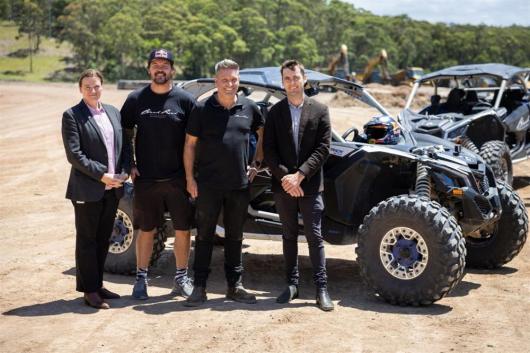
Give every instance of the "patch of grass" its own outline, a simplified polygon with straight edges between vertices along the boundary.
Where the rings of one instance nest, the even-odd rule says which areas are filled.
[[[18,30],[16,26],[13,22],[2,21],[0,24],[0,80],[10,80],[40,82],[49,80],[64,79],[68,75],[63,75],[63,71],[68,68],[65,58],[71,54],[71,47],[66,43],[58,43],[55,39],[42,38],[40,47],[38,52],[33,55],[33,72],[30,74],[30,62],[28,54],[28,37],[24,35],[17,39],[18,34]]]
[[[22,58],[0,57],[0,80],[14,80],[40,82],[45,81],[51,77],[54,72],[65,69],[67,65],[62,61],[62,57],[56,56],[40,56],[38,55],[33,57],[33,72],[30,74],[29,67],[29,58]]]

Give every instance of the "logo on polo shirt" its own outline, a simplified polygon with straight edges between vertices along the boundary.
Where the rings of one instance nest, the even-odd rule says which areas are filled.
[[[235,114],[234,117],[239,118],[249,119],[249,117],[245,115],[241,115]]]

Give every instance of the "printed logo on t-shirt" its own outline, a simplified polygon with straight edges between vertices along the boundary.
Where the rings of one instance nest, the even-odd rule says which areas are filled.
[[[240,118],[248,119],[248,116],[244,115],[240,115],[236,114],[237,115],[233,115],[235,116],[233,117]]]
[[[166,118],[170,118],[178,120],[181,120],[180,113],[179,111],[172,111],[171,109],[167,109],[160,111],[153,111],[150,109],[146,109],[140,113],[141,118],[142,117],[157,118],[161,119]]]

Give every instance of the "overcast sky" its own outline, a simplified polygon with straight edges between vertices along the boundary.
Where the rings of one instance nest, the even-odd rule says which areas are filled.
[[[357,8],[362,8],[371,12],[377,15],[398,15],[405,14],[414,19],[425,20],[431,22],[438,22],[464,24],[483,24],[498,26],[508,26],[514,24],[526,26],[530,26],[530,0],[414,0],[344,0],[353,4]]]

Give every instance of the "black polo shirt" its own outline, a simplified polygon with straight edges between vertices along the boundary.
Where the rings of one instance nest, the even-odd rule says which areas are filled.
[[[185,178],[183,163],[183,150],[186,127],[190,114],[195,105],[195,98],[181,88],[175,87],[166,94],[157,94],[152,91],[150,85],[129,94],[121,110],[122,122],[123,127],[127,129],[137,128],[135,143],[135,150],[136,164],[140,174],[137,180],[160,180],[178,177]]]
[[[198,104],[192,112],[187,127],[187,133],[198,138],[198,144],[196,156],[197,165],[196,170],[196,180],[201,185],[220,190],[229,190],[242,189],[248,187],[247,167],[249,163],[249,146],[250,134],[264,125],[264,119],[256,103],[244,97],[238,97],[236,104],[229,110],[220,105],[215,94]]]

